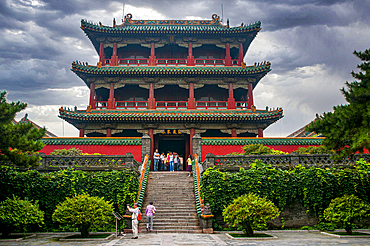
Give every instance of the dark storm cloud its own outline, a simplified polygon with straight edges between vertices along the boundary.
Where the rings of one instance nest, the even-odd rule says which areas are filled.
[[[32,113],[42,112],[40,119],[48,119],[47,114],[55,113],[60,105],[85,105],[88,101],[86,88],[82,80],[70,71],[72,60],[86,61],[94,65],[97,61],[97,55],[91,43],[80,28],[80,20],[85,19],[111,26],[114,17],[119,24],[122,16],[122,3],[127,4],[125,15],[129,10],[128,6],[153,9],[153,13],[160,14],[167,19],[182,19],[192,16],[209,19],[215,13],[221,16],[221,3],[224,7],[224,24],[228,18],[231,26],[237,26],[241,23],[248,24],[260,20],[263,28],[252,43],[245,59],[248,64],[265,60],[271,61],[273,70],[262,80],[255,91],[256,105],[260,108],[267,106],[274,107],[283,106],[285,115],[284,119],[270,128],[270,132],[286,135],[309,122],[316,112],[320,113],[331,109],[333,105],[344,103],[339,91],[346,80],[351,81],[350,73],[359,61],[352,55],[353,49],[362,50],[369,48],[370,32],[370,2],[366,0],[355,1],[351,0],[265,0],[253,1],[231,0],[190,0],[186,1],[160,0],[153,1],[143,0],[118,1],[100,0],[0,0],[0,30],[2,37],[0,41],[0,90],[8,89],[9,93],[8,100],[20,100],[28,102]],[[140,13],[133,13],[133,18],[137,20]],[[54,109],[49,111],[42,105],[48,105]],[[54,114],[50,119],[57,119]]]

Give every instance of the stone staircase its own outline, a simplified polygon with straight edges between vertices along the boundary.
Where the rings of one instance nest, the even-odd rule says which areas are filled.
[[[141,210],[143,214],[142,219],[139,223],[139,232],[146,232],[146,218],[145,213],[146,207],[151,200],[157,211],[155,214],[153,221],[153,226],[154,232],[161,233],[173,233],[177,232],[188,233],[203,233],[200,227],[196,209],[194,191],[193,178],[188,176],[188,172],[155,172],[151,171],[149,174],[147,186],[143,203],[142,210]]]

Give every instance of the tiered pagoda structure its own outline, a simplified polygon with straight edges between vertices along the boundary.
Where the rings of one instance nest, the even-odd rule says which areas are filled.
[[[193,154],[192,143],[194,137],[263,137],[263,130],[284,116],[282,109],[270,110],[268,108],[260,110],[254,106],[253,90],[261,79],[270,71],[270,62],[265,62],[246,65],[243,61],[249,46],[260,30],[261,23],[231,27],[222,24],[219,16],[213,15],[211,20],[134,20],[131,14],[127,14],[122,24],[118,25],[114,21],[111,27],[82,20],[81,27],[92,43],[99,56],[97,66],[76,61],[72,63],[72,71],[83,80],[90,89],[89,107],[85,110],[60,109],[60,117],[75,126],[80,132],[80,137],[140,137],[147,134],[151,140],[151,153],[155,147],[161,151],[176,151],[182,156]]]

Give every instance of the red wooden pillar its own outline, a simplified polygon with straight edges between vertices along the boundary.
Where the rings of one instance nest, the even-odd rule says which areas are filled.
[[[259,139],[261,137],[263,137],[263,129],[262,128],[258,128],[258,135]]]
[[[84,137],[84,129],[80,129],[79,132],[79,137]]]
[[[230,47],[229,43],[226,43],[226,51],[225,62],[225,66],[232,66],[232,62],[230,54]]]
[[[253,87],[251,83],[249,83],[248,86],[248,101],[247,105],[248,104],[247,108],[250,109],[251,109],[252,105],[254,104],[253,99]]]
[[[194,85],[191,81],[191,83],[189,83],[189,92],[188,105],[188,109],[195,109],[196,107],[194,95]]]
[[[118,66],[118,62],[117,49],[117,43],[113,43],[113,50],[111,60],[111,64],[109,65],[114,66]]]
[[[244,56],[243,55],[243,44],[241,43],[239,43],[239,54],[238,65],[241,66],[241,64],[243,61]]]
[[[236,129],[234,127],[232,130],[232,137],[237,137]]]
[[[105,63],[104,62],[104,45],[102,41],[100,44],[99,56],[99,60],[102,64],[103,67]]]
[[[115,109],[115,105],[114,90],[114,83],[110,83],[110,90],[108,102],[108,109]]]
[[[154,85],[155,84],[151,83],[149,85],[149,92],[148,105],[148,109],[154,109],[156,108],[154,94]]]
[[[192,50],[192,44],[190,41],[188,44],[188,53],[187,62],[187,66],[194,66],[195,64],[194,55],[193,57]]]
[[[193,156],[193,145],[192,138],[193,138],[195,134],[195,130],[196,129],[192,128],[190,130],[190,145],[189,143],[190,147],[190,155],[193,157],[191,158],[195,158]]]
[[[95,85],[96,84],[92,83],[90,85],[90,99],[89,104],[93,110],[94,108],[95,110],[95,106],[96,108],[94,97],[95,99]]]
[[[151,66],[156,66],[156,62],[155,49],[155,45],[153,41],[151,44],[151,55],[149,57],[148,65]]]
[[[106,137],[111,137],[111,129],[107,129]]]
[[[148,130],[148,134],[151,139],[150,148],[150,155],[151,165],[150,170],[153,170],[154,168],[153,169],[154,165],[153,160],[154,144],[154,139],[153,130],[152,128]]]
[[[229,92],[228,105],[228,109],[236,109],[236,105],[235,100],[233,94],[233,87],[232,83],[229,83]]]

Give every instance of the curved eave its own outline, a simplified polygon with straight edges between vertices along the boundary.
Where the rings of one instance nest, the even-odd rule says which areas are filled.
[[[257,66],[253,66],[245,68],[237,67],[159,67],[161,66],[153,67],[103,67],[99,68],[95,66],[87,66],[74,63],[73,62],[71,71],[84,80],[87,78],[100,76],[101,77],[185,77],[233,77],[257,77],[259,81],[264,76],[271,70],[268,64]]]
[[[233,27],[229,28],[216,25],[126,25],[115,27],[102,26],[91,23],[81,19],[81,29],[83,29],[86,34],[110,35],[117,36],[128,36],[135,35],[133,36],[141,35],[145,36],[149,35],[160,36],[167,35],[171,34],[182,35],[210,36],[215,35],[220,36],[244,36],[247,34],[255,33],[255,36],[261,29],[261,22],[259,22],[241,27]]]
[[[242,122],[246,123],[250,122],[259,123],[268,123],[270,124],[278,120],[283,117],[283,110],[253,112],[233,111],[203,111],[195,112],[197,111],[190,112],[186,111],[182,112],[176,111],[164,111],[160,112],[152,111],[135,111],[131,112],[110,110],[111,111],[94,111],[90,112],[82,111],[61,111],[59,117],[72,124],[78,122],[88,122],[92,123],[99,122],[135,123],[168,123],[207,122],[211,123],[234,122]]]

